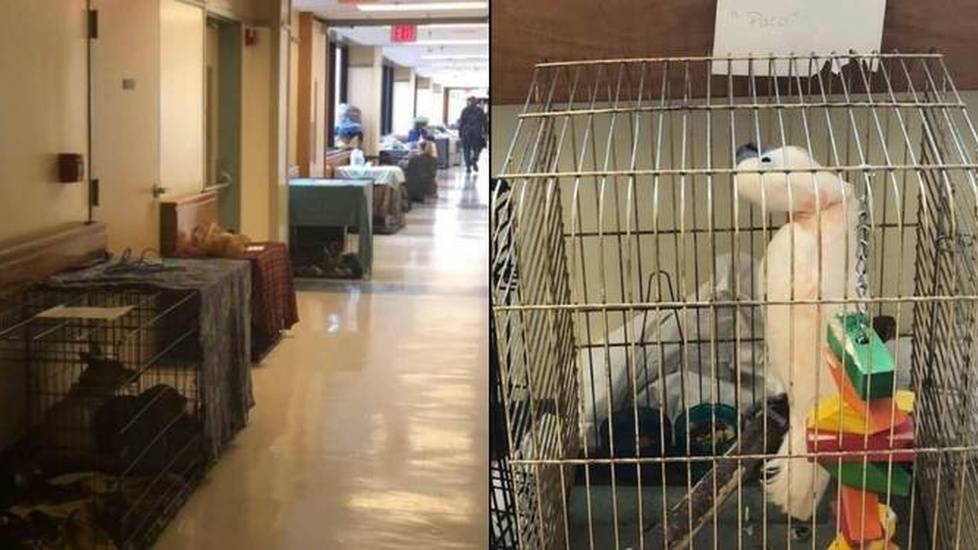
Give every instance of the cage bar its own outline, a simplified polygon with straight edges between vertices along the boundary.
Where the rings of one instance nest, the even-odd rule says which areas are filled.
[[[512,501],[518,547],[580,549],[680,547],[666,536],[669,521],[682,517],[687,546],[697,548],[827,548],[841,527],[829,504],[842,494],[833,482],[818,501],[812,497],[806,519],[792,518],[769,501],[758,468],[786,456],[789,469],[806,461],[839,462],[866,451],[812,452],[797,448],[780,455],[777,416],[792,415],[773,406],[779,394],[793,395],[795,381],[772,373],[764,323],[773,308],[863,311],[885,339],[896,364],[895,388],[916,392],[911,493],[878,495],[899,517],[893,541],[904,549],[978,548],[974,455],[978,445],[975,368],[978,297],[978,162],[978,134],[940,53],[853,53],[777,56],[616,59],[538,64],[492,194],[492,304]],[[772,237],[798,214],[766,211],[738,195],[738,178],[768,170],[737,168],[737,150],[749,141],[762,153],[793,146],[805,149],[820,167],[785,167],[777,172],[811,180],[826,172],[852,186],[847,200],[859,201],[865,235],[860,254],[841,271],[857,271],[866,291],[811,297],[794,288],[786,300],[765,295],[769,269],[807,252],[792,247],[787,258],[764,258]],[[691,496],[708,488],[716,505],[702,511]],[[732,61],[748,60],[750,75],[731,75]],[[757,430],[763,440],[757,453],[743,438]],[[829,373],[813,373],[819,398]],[[839,266],[823,265],[818,255],[819,278]],[[882,464],[891,481],[897,461]],[[790,74],[779,77],[774,67],[787,65]],[[819,365],[825,350],[811,349]]]

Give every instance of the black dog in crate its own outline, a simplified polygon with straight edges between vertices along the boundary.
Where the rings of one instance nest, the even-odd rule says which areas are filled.
[[[196,427],[191,417],[186,414],[187,399],[171,386],[159,384],[135,396],[117,396],[105,402],[95,414],[94,436],[99,455],[106,461],[109,470],[133,474],[150,475],[165,471],[185,471],[197,457],[187,449],[195,437]]]
[[[358,279],[363,277],[363,268],[356,253],[346,252],[347,229],[342,227],[300,227],[295,229],[295,237],[291,247],[291,252],[295,274],[300,277],[327,278],[347,278]]]
[[[5,548],[37,543],[44,547],[70,547],[78,537],[124,548],[150,536],[175,498],[187,494],[203,463],[200,445],[200,425],[188,412],[188,399],[170,385],[158,384],[137,394],[140,373],[107,356],[84,352],[79,354],[85,367],[66,394],[44,412],[36,429],[0,458],[0,547]]]

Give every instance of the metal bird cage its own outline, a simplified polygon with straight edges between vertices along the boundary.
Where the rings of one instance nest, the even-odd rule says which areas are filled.
[[[518,544],[524,549],[769,548],[828,548],[844,525],[839,506],[843,485],[833,480],[807,520],[795,520],[770,503],[759,473],[777,454],[792,411],[767,370],[766,307],[779,304],[755,290],[761,267],[784,259],[764,257],[774,232],[793,219],[791,214],[766,212],[737,194],[737,150],[750,141],[761,152],[788,146],[802,147],[827,171],[850,184],[859,203],[857,274],[862,292],[837,301],[846,311],[863,312],[895,362],[894,388],[915,391],[912,461],[899,465],[912,477],[905,497],[888,489],[877,497],[898,516],[891,541],[903,549],[978,548],[978,522],[975,457],[978,440],[978,390],[976,386],[978,166],[978,135],[940,54],[853,54],[728,58],[692,57],[546,63],[538,65],[498,177],[505,183],[492,191],[492,304]],[[825,454],[795,448],[787,455],[798,460],[843,462],[848,451]],[[880,460],[889,482],[898,464],[892,452]],[[780,304],[822,304],[817,298],[793,298]],[[871,458],[862,450],[855,462],[865,466]]]
[[[202,434],[201,353],[197,336],[199,301],[195,292],[147,290],[60,290],[37,288],[15,298],[0,312],[0,362],[5,398],[14,399],[21,414],[4,420],[0,468],[0,546],[20,548],[148,548],[198,484],[207,463]]]

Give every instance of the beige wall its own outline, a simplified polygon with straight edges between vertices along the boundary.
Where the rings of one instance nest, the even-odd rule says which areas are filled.
[[[430,100],[431,124],[445,124],[444,107],[444,98],[445,90],[443,86],[439,84],[432,84],[430,91]]]
[[[298,38],[299,20],[299,12],[294,12],[290,20],[290,35],[288,51],[288,65],[289,69],[288,76],[290,85],[288,92],[288,164],[290,173],[297,173],[298,108],[298,102],[299,48]]]
[[[269,78],[271,74],[272,33],[268,27],[257,28],[258,42],[253,46],[245,46],[242,53],[242,77],[243,81],[242,96],[242,195],[242,232],[255,240],[267,240],[272,238],[271,213],[270,203],[273,189],[270,183],[269,170],[271,146],[270,133],[273,109],[271,89]]]
[[[254,240],[278,240],[286,233],[279,228],[282,186],[285,179],[286,148],[289,139],[284,118],[287,114],[285,108],[286,86],[287,72],[280,73],[279,54],[288,52],[288,46],[282,53],[280,40],[288,45],[288,38],[281,23],[289,23],[288,17],[283,21],[280,17],[289,8],[286,0],[211,0],[210,8],[217,4],[232,4],[234,15],[243,19],[244,28],[254,28],[257,32],[257,44],[243,46],[242,50],[241,201],[241,231]]]
[[[236,16],[241,17],[246,25],[257,29],[258,41],[256,45],[243,47],[242,56],[242,192],[242,231],[253,239],[287,240],[287,206],[288,102],[288,79],[289,40],[287,30],[290,23],[290,0],[211,0],[211,2],[231,2]]]
[[[289,145],[288,104],[289,89],[288,85],[290,44],[288,30],[290,22],[290,0],[234,0],[238,3],[250,3],[258,34],[258,44],[251,46],[244,46],[242,54],[242,102],[242,231],[254,239],[287,240],[287,169]]]
[[[282,0],[278,14],[272,22],[275,33],[272,43],[273,53],[272,77],[268,80],[272,90],[273,110],[270,131],[273,148],[270,165],[270,184],[273,189],[270,205],[272,216],[272,223],[276,231],[272,238],[284,242],[288,242],[288,156],[289,100],[290,88],[294,86],[294,82],[290,85],[289,77],[290,43],[289,35],[290,15],[290,0]]]
[[[395,66],[394,71],[394,77],[395,81],[409,81],[414,82],[416,78],[416,74],[413,68],[409,67]]]
[[[63,184],[56,182],[55,155],[60,152],[80,153],[87,156],[86,109],[85,2],[81,0],[36,0],[28,2],[0,2],[0,87],[0,235],[0,241],[19,239],[64,223],[82,221],[87,218],[86,183]],[[0,364],[4,376],[0,381],[0,448],[6,447],[18,437],[23,426],[25,372],[14,365]]]
[[[88,167],[86,125],[86,52],[84,0],[0,1],[0,66],[4,76],[0,80],[0,209],[0,241],[36,232],[65,222],[86,220],[87,216],[86,183],[62,184],[56,182],[56,153],[83,153]]]
[[[444,122],[444,111],[443,98],[444,91],[442,86],[431,81],[431,79],[419,77],[417,80],[418,85],[417,102],[417,111],[419,116],[424,116],[428,118],[430,124],[440,124]]]
[[[405,134],[413,127],[413,120],[416,115],[415,97],[416,81],[416,73],[414,68],[395,66],[394,79],[393,110],[393,132]]]
[[[246,21],[265,20],[269,19],[274,13],[274,5],[277,0],[206,0],[208,10],[217,13],[246,20]]]
[[[378,155],[380,138],[382,67],[383,60],[380,48],[365,46],[349,46],[348,97],[349,103],[361,109],[364,140],[363,151],[369,155]]]

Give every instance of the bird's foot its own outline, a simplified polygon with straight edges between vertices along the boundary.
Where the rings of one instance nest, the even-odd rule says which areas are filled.
[[[811,539],[812,532],[811,527],[805,523],[801,525],[793,525],[791,528],[791,536],[793,541],[798,542],[806,542]]]

